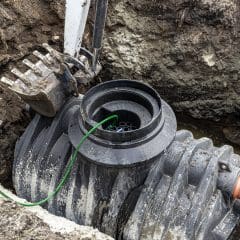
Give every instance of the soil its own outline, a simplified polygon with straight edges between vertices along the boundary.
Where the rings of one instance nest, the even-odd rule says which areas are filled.
[[[45,215],[57,223],[58,223],[59,227],[64,224],[68,225],[65,229],[69,228],[74,230],[68,232],[65,230],[64,231],[59,228],[59,230],[54,230],[50,227],[54,227],[44,222],[44,220],[38,217],[36,213],[29,212],[26,208],[20,207],[15,204],[8,202],[0,200],[0,210],[1,214],[0,229],[0,240],[18,240],[16,239],[27,240],[31,239],[38,240],[46,240],[44,239],[59,240],[69,239],[76,240],[113,240],[112,238],[105,235],[101,233],[97,230],[90,227],[79,226],[67,220],[48,214]]]

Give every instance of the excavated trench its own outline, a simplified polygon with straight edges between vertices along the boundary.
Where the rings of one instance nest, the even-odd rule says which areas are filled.
[[[196,138],[205,137],[211,138],[216,146],[227,144],[233,146],[236,152],[240,154],[240,131],[239,110],[240,106],[239,89],[240,54],[239,45],[239,2],[234,0],[203,0],[199,1],[189,0],[169,0],[161,2],[151,0],[127,1],[114,0],[110,3],[102,61],[104,69],[96,82],[119,78],[142,79],[155,87],[161,95],[164,100],[168,101],[177,114],[178,128],[191,130]],[[39,48],[43,42],[47,42],[57,49],[62,49],[64,5],[64,1],[30,0],[3,0],[0,4],[0,75],[8,73],[10,68],[16,65],[21,66],[20,61],[31,53],[33,49]],[[32,118],[21,101],[3,86],[0,86],[0,182],[6,187],[12,189],[11,170],[15,143]],[[91,16],[84,43],[89,46],[88,38],[91,27]],[[91,86],[87,86],[82,89],[83,94]],[[236,233],[233,239],[238,239],[240,235]],[[6,209],[12,208],[5,204]]]

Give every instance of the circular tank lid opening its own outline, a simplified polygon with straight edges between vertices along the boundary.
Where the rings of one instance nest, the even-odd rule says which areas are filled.
[[[153,131],[160,123],[162,119],[162,112],[161,99],[158,93],[149,86],[139,81],[121,80],[116,80],[103,83],[89,90],[84,97],[81,105],[82,125],[85,129],[85,131],[88,130],[97,123],[110,116],[115,114],[118,115],[118,120],[113,120],[105,124],[94,133],[94,135],[103,139],[112,141],[121,142],[130,141],[142,138]]]
[[[113,113],[113,114],[118,116],[118,119],[115,119],[109,122],[102,125],[102,127],[105,131],[106,130],[119,133],[133,131],[140,128],[141,124],[141,121],[138,115],[133,112],[126,110],[119,110],[114,112]],[[109,113],[107,113],[104,118],[104,115],[101,115],[98,121],[100,121],[103,119],[107,118],[109,115]]]
[[[117,80],[106,82],[98,85],[89,90],[81,101],[81,105],[73,115],[69,123],[68,133],[70,141],[76,149],[81,138],[94,126],[101,121],[112,115],[118,115],[118,120],[108,122],[98,129],[86,139],[86,143],[82,145],[79,151],[80,157],[87,161],[110,167],[125,167],[134,166],[137,164],[147,164],[157,159],[157,157],[165,151],[174,139],[176,131],[176,118],[171,108],[165,101],[161,99],[158,93],[148,85],[138,81],[128,80]]]

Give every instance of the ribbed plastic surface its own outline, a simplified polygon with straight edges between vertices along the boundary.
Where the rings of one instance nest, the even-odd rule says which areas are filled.
[[[75,164],[69,180],[57,196],[48,203],[44,207],[54,214],[63,216],[80,224],[93,226],[114,237],[132,240],[143,239],[155,240],[166,239],[227,239],[239,221],[239,216],[233,209],[234,204],[226,193],[229,187],[222,187],[221,177],[224,173],[219,171],[219,162],[223,162],[228,165],[230,169],[238,168],[240,164],[240,157],[234,153],[231,147],[225,146],[218,148],[214,147],[210,139],[204,138],[196,140],[189,131],[178,131],[172,144],[160,155],[149,163],[126,167],[109,167],[79,158]],[[16,146],[13,174],[14,185],[19,196],[25,198],[29,201],[37,201],[45,197],[55,189],[62,176],[67,163],[73,151],[72,145],[68,134],[69,120],[79,108],[80,99],[70,101],[58,116],[53,120],[36,115]],[[159,146],[163,143],[159,142]]]

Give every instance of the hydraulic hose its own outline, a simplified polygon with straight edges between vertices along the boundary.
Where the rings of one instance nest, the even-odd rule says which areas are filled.
[[[31,203],[26,203],[17,201],[8,196],[8,195],[0,190],[0,195],[9,200],[18,204],[19,205],[27,207],[31,207],[41,205],[47,202],[55,196],[62,188],[68,179],[69,177],[75,162],[76,162],[78,152],[80,148],[87,138],[98,128],[109,121],[114,119],[115,121],[118,119],[118,115],[111,115],[98,123],[87,132],[82,138],[76,148],[74,152],[71,156],[70,160],[68,163],[63,176],[61,180],[55,190],[51,193],[45,198],[37,202]]]
[[[93,60],[92,67],[94,71],[96,70],[97,60],[98,60],[99,50],[101,49],[102,45],[103,36],[104,32],[105,23],[107,15],[108,1],[109,0],[97,0],[96,3],[96,13],[94,26],[93,39]]]

